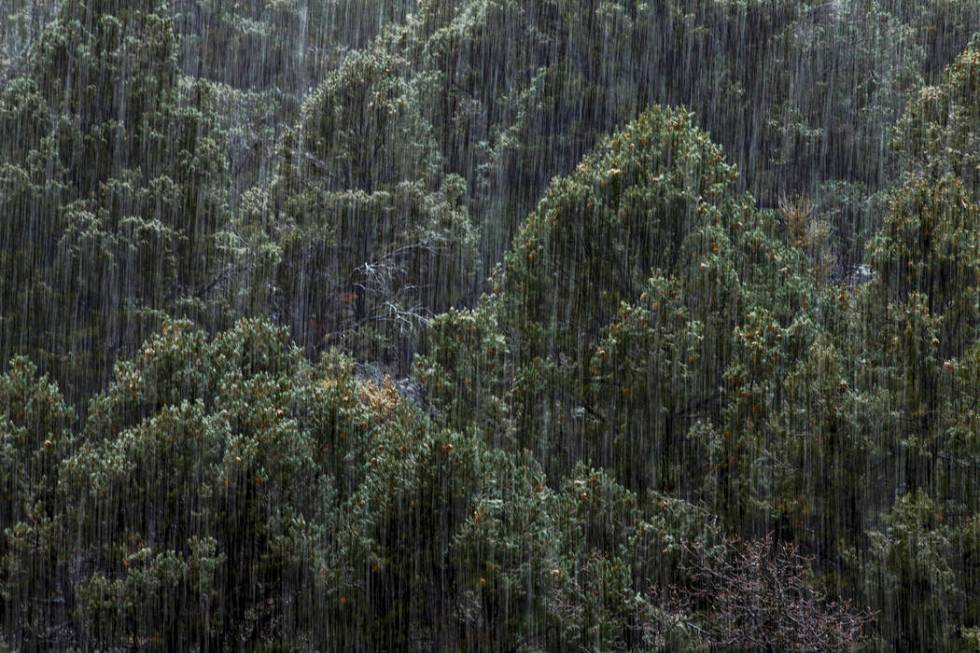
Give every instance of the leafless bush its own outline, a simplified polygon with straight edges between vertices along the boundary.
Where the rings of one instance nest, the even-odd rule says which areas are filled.
[[[806,652],[847,650],[859,641],[872,616],[867,612],[854,610],[848,602],[831,600],[814,587],[810,570],[810,560],[800,554],[794,544],[774,542],[771,536],[709,553],[689,551],[688,571],[692,582],[685,587],[675,588],[671,595],[672,609],[677,614],[698,615],[698,626],[692,627],[711,648],[763,651],[793,651]]]

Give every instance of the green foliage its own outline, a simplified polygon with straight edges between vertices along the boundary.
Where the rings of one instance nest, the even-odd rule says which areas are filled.
[[[39,375],[34,365],[24,358],[12,360],[9,371],[0,378],[0,539],[0,618],[4,631],[23,633],[25,645],[36,646],[39,642],[37,636],[45,631],[56,611],[47,601],[57,589],[54,561],[65,542],[59,539],[63,517],[57,495],[58,465],[71,452],[72,438],[70,429],[75,415],[64,401],[57,387],[46,378]]]
[[[914,294],[924,297],[930,314],[943,318],[941,353],[949,357],[961,355],[965,347],[975,341],[980,323],[977,301],[980,282],[980,231],[977,226],[980,204],[972,198],[960,178],[948,175],[932,182],[912,177],[901,190],[893,193],[890,199],[883,228],[871,245],[870,260],[879,273],[880,283],[887,297],[892,301],[909,302]]]
[[[32,51],[30,74],[5,86],[2,116],[4,189],[0,203],[5,214],[4,241],[23,245],[5,249],[0,261],[4,351],[31,352],[60,377],[102,382],[108,375],[113,354],[133,347],[158,321],[153,311],[168,310],[204,316],[214,315],[213,294],[221,264],[215,241],[226,220],[226,171],[223,137],[210,113],[207,88],[192,82],[180,83],[174,54],[175,42],[169,19],[155,3],[72,2],[65,2]]]
[[[434,328],[431,351],[417,367],[435,403],[453,424],[472,421],[481,425],[509,416],[515,446],[531,448],[552,472],[560,472],[579,459],[614,468],[618,479],[632,488],[676,489],[688,466],[678,465],[687,430],[700,418],[719,414],[724,374],[733,354],[728,337],[755,306],[766,306],[788,316],[807,299],[807,283],[799,255],[779,243],[772,215],[759,213],[734,189],[735,171],[684,112],[654,108],[606,142],[569,177],[556,180],[516,240],[494,285],[494,296],[472,314],[451,314]],[[777,269],[790,278],[777,290],[768,283]],[[457,400],[454,387],[466,393]]]
[[[275,225],[270,238],[283,249],[270,284],[270,303],[282,302],[300,341],[313,351],[341,343],[357,354],[404,367],[404,358],[412,353],[419,328],[436,312],[443,311],[461,300],[473,280],[476,238],[464,201],[466,182],[456,175],[439,175],[441,160],[429,127],[420,114],[420,87],[404,74],[405,60],[377,48],[350,57],[305,100],[297,132],[288,135],[281,150],[279,171],[269,197]]]
[[[306,90],[306,83],[322,79],[349,51],[366,48],[385,25],[402,20],[415,3],[407,0],[330,0],[326,2],[309,3],[298,0],[249,0],[234,2],[222,0],[171,0],[170,5],[176,32],[180,38],[180,60],[184,73],[226,84],[234,88],[255,90],[276,88],[288,93]]]
[[[980,36],[975,35],[968,46],[946,70],[942,83],[935,86],[925,86],[910,98],[909,105],[896,127],[896,145],[900,169],[904,171],[921,170],[930,179],[934,180],[950,173],[959,176],[975,200],[980,196],[980,154],[980,131],[977,126],[980,122],[980,89],[977,70],[980,65]]]
[[[976,549],[977,525],[976,516],[956,525],[947,523],[948,515],[926,494],[919,491],[898,497],[893,507],[884,517],[882,529],[869,532],[871,543],[867,558],[860,563],[868,566],[864,572],[869,586],[867,590],[882,608],[878,618],[880,631],[891,645],[913,649],[933,647],[949,650],[968,650],[967,626],[955,627],[964,614],[976,614],[977,572],[963,565],[963,556],[971,557]]]
[[[158,651],[206,645],[220,648],[259,647],[286,640],[296,646],[343,650],[389,646],[416,651],[455,644],[489,651],[532,643],[549,650],[631,646],[663,637],[671,623],[658,611],[655,590],[685,579],[684,556],[726,545],[715,519],[685,501],[658,495],[645,507],[606,473],[578,466],[556,491],[532,457],[486,446],[480,434],[452,432],[433,424],[387,380],[379,386],[356,378],[351,360],[332,352],[311,366],[280,330],[262,321],[244,321],[210,340],[188,322],[168,322],[131,360],[118,364],[112,385],[94,399],[85,422],[75,432],[56,389],[20,360],[0,384],[10,426],[4,438],[3,479],[15,485],[14,503],[5,506],[3,603],[12,645],[67,644],[82,638],[101,648],[131,645]],[[67,620],[64,631],[45,630],[54,618]]]
[[[884,196],[883,225],[869,246],[871,283],[827,286],[809,208],[801,203],[784,207],[785,224],[737,194],[730,171],[703,135],[683,121],[686,114],[656,109],[639,118],[585,159],[573,175],[555,180],[515,241],[488,294],[476,309],[450,312],[434,321],[427,352],[416,367],[441,420],[458,428],[477,426],[496,447],[532,450],[551,477],[567,474],[577,461],[590,461],[633,490],[656,489],[706,501],[729,531],[756,536],[772,531],[814,553],[831,593],[844,592],[885,615],[876,628],[881,647],[965,646],[977,614],[970,601],[977,575],[960,565],[976,515],[976,347],[978,331],[978,208],[966,181],[948,172],[931,177],[936,158],[921,150],[902,183]],[[897,599],[898,587],[921,586],[874,538],[897,493],[928,492],[952,533],[943,548],[943,586],[913,600]],[[951,69],[945,89],[955,86],[967,53]],[[893,584],[870,590],[875,574],[891,574]],[[597,632],[620,617],[605,613]],[[603,567],[615,592],[615,567]],[[599,633],[596,647],[613,646]]]
[[[980,504],[980,270],[978,4],[967,0],[671,0],[657,3],[626,0],[240,0],[8,0],[0,11],[0,354],[9,361],[0,377],[0,650],[191,650],[975,650],[980,636],[977,509]]]

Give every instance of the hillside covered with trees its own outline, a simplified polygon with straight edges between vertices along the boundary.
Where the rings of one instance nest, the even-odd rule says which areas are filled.
[[[0,0],[0,651],[950,651],[980,651],[980,1],[954,0]]]

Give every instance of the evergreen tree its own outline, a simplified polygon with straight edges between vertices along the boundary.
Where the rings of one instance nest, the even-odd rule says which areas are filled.
[[[61,378],[79,378],[79,385],[106,380],[113,357],[134,347],[157,321],[156,310],[177,310],[210,319],[217,315],[212,303],[222,267],[219,235],[226,222],[226,172],[223,139],[208,108],[207,89],[179,78],[174,55],[175,41],[168,17],[156,3],[73,1],[63,3],[57,19],[48,26],[33,51],[30,75],[4,87],[0,128],[4,143],[3,242],[18,244],[3,250],[0,286],[3,352],[31,352]]]

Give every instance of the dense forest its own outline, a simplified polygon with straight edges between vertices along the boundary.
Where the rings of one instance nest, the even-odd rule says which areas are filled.
[[[0,651],[951,651],[980,651],[980,0],[0,0]]]

